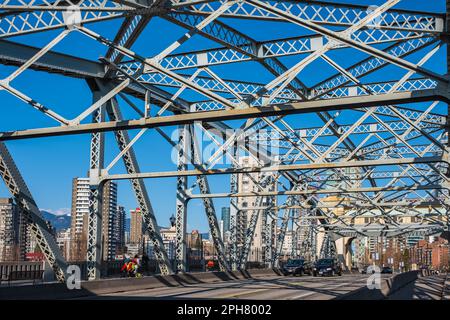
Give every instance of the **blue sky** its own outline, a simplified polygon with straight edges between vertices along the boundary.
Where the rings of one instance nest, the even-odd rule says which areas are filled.
[[[7,146],[12,154],[40,208],[58,212],[62,212],[71,206],[71,179],[77,176],[86,176],[89,162],[89,135],[78,135],[6,142]],[[11,84],[38,101],[69,118],[75,117],[93,101],[85,81],[39,72],[27,71]],[[7,93],[0,91],[1,110],[0,125],[1,131],[49,126],[57,124]],[[137,144],[135,149],[142,171],[152,171],[175,170],[175,165],[170,161],[171,146],[160,137],[156,131],[150,129]],[[133,46],[134,50],[144,56],[153,56],[184,34],[185,30],[159,18],[153,18],[139,40]],[[160,225],[168,225],[170,216],[175,212],[176,179],[146,180],[147,188]],[[284,23],[266,23],[224,19],[228,23],[239,30],[244,31],[256,40],[268,40],[278,37],[296,36],[309,33],[299,27]],[[95,60],[105,54],[107,48],[77,33],[72,33],[53,50]],[[266,83],[274,78],[255,63],[239,63],[226,66],[216,66],[211,69],[225,78],[262,82]],[[189,203],[188,229],[198,229],[203,232],[207,231],[207,223],[201,201],[197,200]],[[445,12],[445,1],[404,0],[395,8],[404,8],[436,12]],[[318,62],[305,69],[303,81],[310,85],[324,78],[333,71],[322,62]],[[55,30],[11,39],[12,40],[42,47],[58,34],[61,30]],[[136,202],[128,181],[119,181],[119,203],[128,210],[136,207]],[[112,39],[120,24],[119,19],[87,26],[107,37]],[[175,52],[189,51],[201,47],[216,47],[214,43],[199,36],[195,36]],[[353,49],[351,55],[346,54],[346,49],[329,55],[339,60],[344,67],[355,63],[357,58],[365,58],[364,54],[356,53]],[[304,115],[287,118],[298,127],[316,126],[321,124],[312,116]],[[106,133],[106,166],[116,155],[118,150],[112,133]],[[210,177],[212,192],[229,192],[228,177]],[[304,56],[292,56],[281,59],[286,65],[292,66]],[[437,63],[437,58],[425,66],[436,71],[444,72],[444,66]],[[14,71],[15,67],[0,66],[0,79]],[[404,73],[398,74],[399,69],[395,67],[388,67],[385,72],[391,72],[393,79],[400,78]],[[219,217],[221,207],[229,204],[225,199],[214,200]],[[358,1],[359,5],[379,5],[385,1]],[[123,165],[120,161],[111,172],[116,173],[124,173]],[[8,191],[0,181],[0,197],[9,196]],[[137,117],[126,106],[122,106],[124,116]],[[412,55],[410,61],[417,61],[421,55]],[[173,128],[165,128],[164,131],[171,135]],[[441,49],[438,56],[442,57],[445,49]],[[131,131],[129,135],[134,136],[137,131]],[[350,123],[355,119],[347,118],[347,122]],[[356,1],[339,1],[351,3]]]

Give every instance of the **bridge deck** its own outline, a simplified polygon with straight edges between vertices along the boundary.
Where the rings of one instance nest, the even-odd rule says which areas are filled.
[[[367,275],[347,275],[339,277],[312,277],[308,276],[300,277],[284,277],[272,276],[262,279],[250,279],[212,283],[206,283],[187,285],[180,287],[158,288],[135,291],[122,292],[92,297],[89,299],[122,299],[126,298],[133,299],[254,299],[258,300],[275,299],[286,300],[305,299],[324,300],[336,298],[366,285]]]

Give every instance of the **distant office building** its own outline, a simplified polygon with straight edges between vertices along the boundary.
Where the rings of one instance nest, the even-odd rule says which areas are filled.
[[[125,245],[129,243],[130,243],[130,231],[125,231]]]
[[[159,227],[161,238],[165,249],[170,260],[175,258],[176,229],[175,225],[170,227]],[[139,254],[145,252],[150,258],[154,258],[154,251],[153,245],[147,232],[143,234],[143,240],[139,246]],[[187,234],[188,242],[189,240],[189,234]]]
[[[140,208],[136,208],[135,210],[130,210],[130,215],[131,219],[130,224],[130,243],[133,244],[141,244],[143,240],[143,220],[141,214]]]
[[[88,228],[88,224],[90,193],[89,178],[74,178],[72,184],[72,203],[71,214],[72,218],[71,223],[71,260],[81,261],[86,259]],[[103,260],[109,260],[114,259],[117,248],[116,239],[117,209],[117,183],[110,181],[104,184],[103,195],[102,213],[103,251]]]
[[[414,247],[420,240],[424,240],[425,239],[424,236],[416,235],[410,235],[406,236],[406,243],[407,247]]]
[[[285,233],[285,235],[282,247],[282,255],[289,256],[291,255],[293,251],[294,241],[294,232],[291,230],[287,230]]]
[[[223,222],[223,233],[224,233],[230,230],[230,208],[228,207],[222,207],[221,212],[221,219]]]
[[[21,210],[14,202],[12,198],[0,198],[0,261],[11,261],[24,260],[30,238],[28,228],[28,224]]]
[[[169,259],[171,259],[175,258],[175,251],[176,231],[176,227],[174,226],[169,227],[171,228],[161,228],[160,231],[161,237]]]
[[[138,243],[129,243],[126,245],[127,249],[127,255],[132,257],[136,255],[142,254],[141,250],[142,248],[142,244]],[[149,256],[150,258],[150,255]]]
[[[372,254],[376,253],[378,241],[378,237],[368,237],[367,240],[368,250],[370,254]]]
[[[59,231],[56,237],[56,241],[62,253],[64,258],[67,260],[70,258],[71,240],[71,231],[69,227],[68,229]]]
[[[223,220],[219,220],[219,228],[220,234],[222,238],[222,242],[223,241],[225,240],[224,235],[225,235],[224,230],[224,222]]]

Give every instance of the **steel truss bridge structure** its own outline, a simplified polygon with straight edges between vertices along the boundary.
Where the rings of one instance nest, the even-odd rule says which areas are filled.
[[[201,199],[220,264],[223,270],[245,268],[258,219],[262,219],[264,260],[267,266],[276,265],[290,222],[299,228],[297,234],[302,240],[302,254],[320,247],[320,256],[326,256],[335,249],[333,240],[342,237],[429,235],[448,231],[449,179],[448,104],[450,100],[448,69],[450,55],[446,53],[450,20],[450,0],[444,0],[448,12],[424,12],[407,9],[409,0],[384,0],[370,7],[333,1],[280,0],[1,0],[0,5],[0,62],[13,71],[0,80],[0,95],[12,95],[36,111],[36,127],[0,132],[0,173],[8,189],[26,213],[37,241],[59,280],[64,281],[67,266],[6,144],[11,140],[82,134],[91,135],[89,176],[91,189],[88,225],[88,277],[92,279],[100,278],[103,186],[107,180],[130,180],[162,274],[186,271],[186,225],[188,200]],[[86,80],[94,101],[73,119],[18,89],[22,74],[31,70]],[[162,240],[144,179],[176,177],[176,264],[170,262]],[[142,172],[133,148],[151,128],[178,151],[173,171]],[[170,40],[170,45],[159,48],[157,43],[146,43],[159,51],[151,55],[133,45],[146,34],[150,35],[158,20],[184,28],[181,37]],[[70,52],[59,52],[54,48],[74,35],[104,47],[101,59],[90,60]],[[220,231],[214,204],[214,198],[229,198],[231,207],[231,247],[226,250]],[[104,164],[106,132],[113,132],[120,152],[108,166]],[[230,182],[229,188],[212,194],[208,179],[212,175],[225,175]],[[35,33],[51,34],[51,39],[42,47],[31,46],[26,40]],[[208,158],[204,158],[200,135],[207,136],[217,149]],[[276,38],[257,40],[253,35],[261,27],[278,31]],[[257,189],[246,192],[239,188],[239,180],[247,176]],[[115,28],[113,38],[103,34],[97,26],[106,22]],[[239,208],[239,199],[255,197],[254,206]],[[109,173],[118,161],[123,161],[126,172],[115,174]],[[177,141],[163,131],[164,127],[177,128]],[[183,49],[188,43],[202,38],[194,51]],[[241,215],[251,211],[251,218],[243,229]],[[320,246],[312,235],[324,231],[325,237]],[[49,126],[38,124],[45,116],[56,124]],[[253,159],[252,165],[246,166],[239,159],[244,156]],[[357,218],[371,218],[369,222],[356,223]],[[124,118],[131,108],[136,116]],[[135,136],[128,133],[132,129],[141,129]],[[405,223],[403,217],[414,218]]]

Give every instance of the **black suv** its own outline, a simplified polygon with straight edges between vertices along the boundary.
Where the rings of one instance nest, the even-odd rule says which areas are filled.
[[[303,259],[289,259],[287,263],[283,268],[284,274],[288,275],[292,274],[294,276],[298,275],[303,276],[301,275],[307,274],[311,275],[312,273],[312,265],[310,262],[306,261]]]
[[[324,259],[319,259],[315,264],[313,271],[313,276],[317,276],[319,275],[323,276],[326,275],[330,275],[332,276],[337,275],[341,276],[342,274],[342,269],[340,265],[337,261],[336,259],[330,258],[326,258]]]
[[[382,268],[381,273],[382,274],[391,274],[393,273],[393,269],[391,267],[387,266],[386,266]]]

